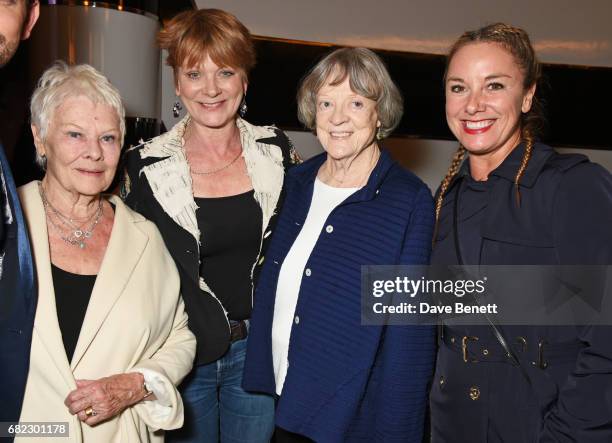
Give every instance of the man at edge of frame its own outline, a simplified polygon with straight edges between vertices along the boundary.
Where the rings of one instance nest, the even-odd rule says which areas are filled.
[[[9,164],[3,148],[0,133],[0,422],[15,422],[19,419],[28,372],[31,340],[37,297],[35,275],[27,231]],[[0,0],[0,68],[4,67],[14,55],[21,41],[28,38],[39,15],[39,0]]]

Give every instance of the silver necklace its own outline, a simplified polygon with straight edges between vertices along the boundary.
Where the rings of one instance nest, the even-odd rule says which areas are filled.
[[[102,198],[99,196],[98,206],[96,210],[91,216],[84,220],[81,226],[77,226],[72,219],[63,214],[50,203],[42,187],[42,184],[39,184],[39,192],[41,196],[47,217],[53,228],[57,231],[60,238],[68,244],[84,249],[87,241],[91,238],[96,227],[101,219],[103,212]],[[53,220],[53,216],[63,225],[68,228],[68,233]],[[91,225],[85,230],[83,226],[91,221]]]
[[[242,154],[242,149],[240,149],[240,150],[234,159],[232,160],[227,164],[219,168],[213,170],[207,171],[196,171],[192,168],[191,163],[188,158],[186,154],[185,155],[187,159],[187,162],[190,168],[191,173],[197,175],[209,175],[217,173],[229,168],[231,166],[239,159]]]

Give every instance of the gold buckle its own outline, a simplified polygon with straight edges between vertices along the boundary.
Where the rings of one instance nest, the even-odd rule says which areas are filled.
[[[462,341],[462,347],[463,359],[466,364],[469,360],[468,351],[468,341],[478,341],[478,337],[472,336],[463,336]],[[471,362],[478,362],[478,360],[472,358]]]

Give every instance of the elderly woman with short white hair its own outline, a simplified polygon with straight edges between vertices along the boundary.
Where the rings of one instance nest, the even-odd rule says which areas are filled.
[[[379,57],[369,49],[345,48],[333,52],[320,61],[304,79],[298,94],[299,116],[304,125],[315,132],[325,152],[290,170],[287,175],[287,195],[264,265],[257,290],[243,383],[244,389],[279,395],[276,412],[276,442],[316,442],[389,441],[421,442],[428,388],[432,373],[435,348],[433,327],[427,326],[361,326],[361,265],[411,265],[428,263],[433,225],[433,203],[429,190],[417,177],[397,164],[379,145],[399,123],[403,109],[401,96]]]
[[[31,363],[20,422],[63,422],[70,441],[93,442],[163,441],[163,429],[175,429],[183,424],[183,407],[176,386],[191,369],[195,351],[195,339],[187,326],[177,270],[156,227],[115,197],[104,194],[115,175],[125,132],[124,110],[119,93],[104,76],[89,65],[68,66],[57,62],[43,74],[31,100],[32,128],[39,163],[46,172],[42,181],[30,183],[19,190],[31,237],[39,288],[38,302],[31,349]],[[15,441],[28,441],[27,436]]]

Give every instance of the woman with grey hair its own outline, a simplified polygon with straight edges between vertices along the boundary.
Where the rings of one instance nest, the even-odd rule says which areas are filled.
[[[416,176],[399,166],[378,144],[399,124],[402,112],[402,98],[379,57],[370,50],[362,48],[337,49],[321,60],[304,79],[298,93],[299,119],[316,134],[326,152],[289,171],[287,178],[287,196],[266,258],[257,290],[243,384],[245,389],[279,395],[276,414],[276,441],[422,441],[427,388],[432,372],[435,347],[433,328],[428,326],[362,326],[361,321],[361,265],[427,264],[429,260],[433,222],[433,203],[429,190]]]
[[[161,430],[179,428],[183,421],[183,407],[176,386],[191,368],[195,352],[195,338],[189,330],[180,293],[178,272],[156,227],[124,204],[119,198],[102,194],[111,183],[115,174],[125,131],[124,110],[119,93],[102,74],[89,65],[68,66],[60,61],[44,73],[31,100],[32,128],[39,163],[46,172],[42,181],[30,183],[19,190],[31,237],[39,290],[31,352],[31,361],[20,422],[60,422],[63,426],[48,432],[70,436],[70,441],[94,442],[127,441],[163,441]],[[15,441],[29,441],[25,436]]]

